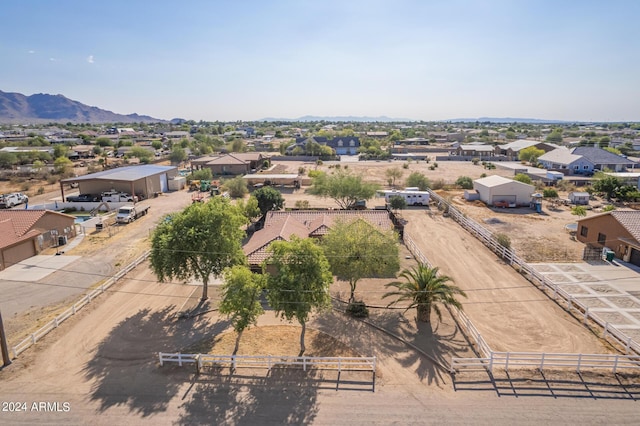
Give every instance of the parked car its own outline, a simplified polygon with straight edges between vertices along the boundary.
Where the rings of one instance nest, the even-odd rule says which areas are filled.
[[[20,204],[24,203],[28,203],[28,198],[25,194],[19,193],[12,193],[8,194],[0,195],[0,208],[5,208],[7,209]]]
[[[66,201],[69,202],[94,202],[99,201],[99,197],[97,195],[91,194],[81,194],[77,195],[71,196],[66,197]]]

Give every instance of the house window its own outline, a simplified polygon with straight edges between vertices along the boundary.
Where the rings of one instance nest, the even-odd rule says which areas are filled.
[[[575,165],[574,168],[574,170],[579,170],[579,166],[577,165]]]
[[[584,226],[582,226],[580,231],[580,235],[583,237],[587,237],[588,233],[588,227]]]
[[[597,240],[599,244],[604,245],[605,245],[606,241],[606,235],[601,233],[598,233],[598,237]]]
[[[583,168],[585,170],[586,170],[590,167],[588,165],[584,165]]]

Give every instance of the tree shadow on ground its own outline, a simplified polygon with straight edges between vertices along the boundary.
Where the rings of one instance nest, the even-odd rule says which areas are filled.
[[[100,403],[98,411],[102,412],[114,406],[128,406],[131,412],[146,416],[166,409],[170,401],[176,394],[183,381],[176,381],[175,377],[167,376],[170,366],[160,369],[157,364],[158,352],[178,352],[182,348],[199,340],[204,336],[221,332],[228,326],[228,322],[221,322],[211,325],[203,318],[178,319],[174,318],[175,306],[168,306],[161,310],[143,309],[122,321],[113,328],[107,337],[100,342],[95,355],[84,368],[86,378],[93,382],[90,399]]]
[[[390,336],[366,323],[335,312],[325,313],[314,320],[314,326],[347,344],[363,356],[373,356],[393,358],[402,366],[410,371],[414,371],[419,379],[428,383],[438,385],[446,383],[446,379],[449,375],[447,368],[451,356],[469,356],[469,345],[463,336],[454,325],[437,325],[434,329],[421,325],[417,327],[410,321],[405,318],[400,311],[380,310],[372,310],[368,322],[389,332],[399,337],[402,341]],[[339,328],[334,326],[337,320],[345,325]]]
[[[314,420],[318,412],[317,393],[322,380],[321,372],[310,370],[304,371],[295,367],[271,368],[267,376],[260,377],[253,374],[248,375],[228,374],[228,369],[213,372],[213,374],[199,377],[195,386],[182,398],[187,401],[180,406],[181,414],[176,423],[180,425],[199,425],[222,424],[247,425],[284,424],[309,424]]]
[[[565,371],[513,370],[509,371],[499,370],[494,370],[493,374],[486,371],[462,371],[453,376],[453,385],[456,392],[494,392],[500,397],[537,397],[599,399],[605,400],[618,399],[636,401],[640,400],[640,378],[637,374],[631,375],[606,373]]]

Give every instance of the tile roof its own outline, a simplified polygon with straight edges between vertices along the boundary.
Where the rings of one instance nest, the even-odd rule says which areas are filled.
[[[301,238],[314,237],[319,237],[326,234],[337,220],[345,220],[349,221],[361,219],[380,229],[392,229],[393,225],[386,211],[382,210],[331,210],[323,211],[301,210],[299,211],[272,211],[267,213],[263,229],[256,231],[242,249],[247,256],[250,264],[257,265],[263,262],[268,256],[267,248],[271,242],[279,240],[290,241],[292,234]]]
[[[35,224],[40,219],[48,212],[45,210],[28,210],[6,210],[0,211],[0,221],[9,221],[13,227],[13,233],[17,236],[21,236],[28,232]]]
[[[617,210],[609,212],[632,236],[636,241],[640,242],[640,211],[635,210],[633,211],[620,211]]]
[[[26,232],[19,234],[16,230],[17,226],[11,218],[0,219],[0,249],[4,249],[17,243],[31,239],[37,237],[41,232],[37,230],[27,230]]]

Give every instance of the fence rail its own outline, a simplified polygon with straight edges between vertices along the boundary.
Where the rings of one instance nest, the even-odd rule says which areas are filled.
[[[521,274],[540,289],[550,295],[557,303],[560,299],[565,304],[568,311],[575,311],[586,321],[591,320],[603,328],[602,337],[613,341],[625,349],[627,354],[635,353],[640,355],[640,343],[635,340],[596,315],[590,312],[588,306],[584,305],[580,300],[548,280],[516,255],[512,249],[506,247],[499,242],[492,232],[467,217],[443,198],[432,190],[428,189],[431,197],[440,207],[446,209],[451,218],[458,222],[462,227],[473,235],[513,267],[517,269]]]
[[[239,367],[258,368],[265,368],[269,370],[275,366],[284,365],[291,365],[302,366],[305,372],[308,368],[343,371],[369,371],[375,373],[376,365],[376,357],[324,357],[260,355],[230,355],[196,354],[166,353],[159,352],[158,356],[161,367],[166,363],[177,363],[180,367],[184,364],[196,363],[198,371],[207,366],[230,367],[234,369]]]
[[[116,274],[98,287],[84,296],[69,308],[50,321],[23,340],[15,345],[11,349],[12,354],[12,359],[16,359],[19,354],[23,352],[35,343],[85,306],[109,288],[137,266],[148,258],[150,252],[147,251]]]
[[[517,352],[492,352],[485,358],[462,358],[452,357],[450,370],[453,374],[461,369],[483,369],[492,372],[494,368],[501,368],[505,370],[524,368],[534,368],[541,370],[552,368],[571,368],[579,372],[585,369],[611,370],[614,374],[621,370],[635,370],[640,373],[640,356],[633,355],[589,354],[545,353]]]

